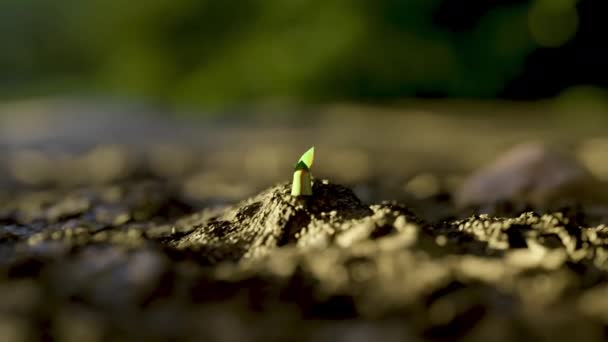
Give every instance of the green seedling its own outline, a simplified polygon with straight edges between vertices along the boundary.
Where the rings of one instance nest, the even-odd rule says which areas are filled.
[[[296,197],[301,196],[312,196],[312,175],[309,169],[312,167],[314,159],[314,146],[307,151],[303,154],[295,166],[294,170],[292,186],[291,195]]]

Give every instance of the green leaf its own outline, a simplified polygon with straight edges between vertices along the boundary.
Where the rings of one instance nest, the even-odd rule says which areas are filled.
[[[301,156],[298,163],[299,165],[299,162],[303,162],[309,169],[312,167],[314,160],[314,146],[313,146]]]

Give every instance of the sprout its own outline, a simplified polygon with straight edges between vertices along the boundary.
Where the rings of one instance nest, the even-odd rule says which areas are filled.
[[[298,162],[295,166],[294,170],[292,187],[291,194],[293,196],[312,196],[312,176],[310,170],[313,164],[314,158],[314,146],[307,151],[302,155]]]

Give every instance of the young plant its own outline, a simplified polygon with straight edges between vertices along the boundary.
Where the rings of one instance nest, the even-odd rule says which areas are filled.
[[[312,196],[312,175],[309,169],[312,167],[314,159],[314,146],[307,151],[302,155],[298,162],[295,166],[294,170],[292,186],[291,195],[296,197],[301,196]]]

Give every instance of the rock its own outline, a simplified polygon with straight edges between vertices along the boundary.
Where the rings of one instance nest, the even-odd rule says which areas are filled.
[[[506,201],[521,202],[537,206],[544,207],[566,200],[583,201],[598,200],[601,196],[600,190],[603,186],[587,169],[572,156],[539,143],[525,143],[515,147],[505,153],[489,165],[471,175],[458,190],[455,197],[456,203],[459,207],[478,206],[496,203],[500,201]]]

